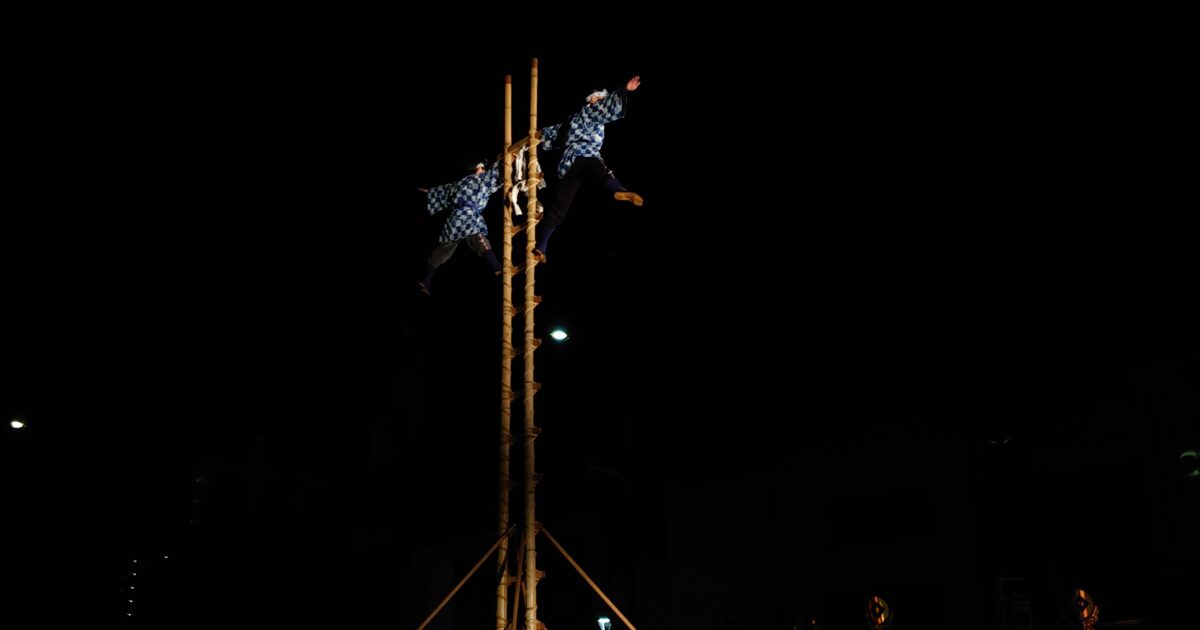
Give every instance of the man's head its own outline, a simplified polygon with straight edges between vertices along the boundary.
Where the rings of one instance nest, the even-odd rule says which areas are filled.
[[[607,97],[608,95],[607,90],[601,89],[591,92],[586,98],[587,104],[594,104]]]
[[[476,174],[486,169],[486,161],[481,155],[473,153],[463,157],[462,168],[469,174]]]

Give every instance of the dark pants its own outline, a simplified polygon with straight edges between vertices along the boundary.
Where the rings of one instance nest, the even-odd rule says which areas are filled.
[[[491,247],[487,238],[481,234],[474,234],[457,241],[439,243],[432,252],[428,260],[428,266],[435,268],[439,267],[452,257],[460,242],[465,242],[470,250],[481,257],[486,259]]]
[[[577,192],[584,181],[591,180],[611,190],[623,190],[610,169],[606,165],[601,157],[581,157],[575,159],[567,173],[560,180],[550,201],[545,207],[545,215],[540,222],[542,227],[546,229],[556,228],[562,222],[570,207]]]

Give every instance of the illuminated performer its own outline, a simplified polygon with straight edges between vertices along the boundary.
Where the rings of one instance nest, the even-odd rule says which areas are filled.
[[[640,76],[634,76],[623,87],[613,91],[597,90],[586,96],[586,106],[559,124],[541,129],[536,135],[542,140],[540,147],[547,150],[562,149],[562,154],[557,167],[558,183],[545,207],[545,214],[538,226],[539,236],[532,255],[543,263],[548,242],[555,229],[563,221],[581,185],[587,180],[601,184],[611,191],[615,199],[641,206],[644,202],[640,195],[625,188],[606,164],[600,154],[605,135],[605,124],[624,118],[627,105],[628,93],[637,90],[640,84]]]
[[[447,209],[451,210],[444,223],[438,238],[438,242],[428,259],[424,275],[418,284],[419,290],[426,295],[431,295],[433,276],[437,269],[451,257],[460,243],[465,242],[468,247],[490,265],[496,276],[500,275],[502,267],[493,250],[487,237],[487,226],[482,214],[490,196],[500,188],[500,159],[495,160],[489,169],[482,160],[472,158],[467,163],[469,174],[459,180],[429,189],[417,189],[427,194],[426,212],[431,216]]]

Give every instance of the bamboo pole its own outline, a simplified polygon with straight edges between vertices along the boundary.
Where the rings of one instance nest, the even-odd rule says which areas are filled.
[[[542,531],[548,539],[577,571],[602,599],[630,630],[637,630],[634,626],[584,571],[578,563],[571,557],[557,540],[543,526]]]
[[[522,540],[519,546],[517,557],[517,563],[515,575],[516,580],[512,605],[512,613],[511,618],[512,630],[516,630],[516,621],[518,617],[518,603],[521,599],[524,593],[523,585],[521,581],[523,574],[523,564],[524,540]]]
[[[497,548],[501,543],[507,539],[512,527],[510,526],[478,561],[420,625],[417,630],[423,630],[432,620],[445,606],[484,562]]]
[[[512,383],[512,215],[511,199],[513,154],[506,150],[512,142],[512,94],[511,75],[505,75],[504,100],[504,144],[506,148],[503,158],[503,192],[504,196],[502,262],[502,333],[500,411],[498,530],[502,532],[509,529],[511,423]],[[499,580],[496,593],[496,630],[505,630],[508,625],[507,610],[508,589],[510,582],[508,571],[508,540],[505,536],[498,549],[497,561]]]
[[[534,311],[537,301],[534,290],[536,263],[531,252],[536,244],[536,186],[530,186],[527,191],[528,207],[526,226],[524,332],[524,492],[525,598],[525,630],[540,630],[537,613],[537,592],[536,587],[539,576],[536,563],[535,472],[534,442],[537,435],[537,428],[534,424],[534,396],[536,389],[534,378]],[[537,103],[538,63],[534,57],[531,69],[529,137],[534,137],[537,129]],[[530,142],[528,165],[530,174],[537,171],[537,142]]]

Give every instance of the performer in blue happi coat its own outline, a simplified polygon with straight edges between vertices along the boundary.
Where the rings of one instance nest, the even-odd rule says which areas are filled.
[[[533,252],[535,258],[543,262],[549,238],[566,215],[578,190],[586,179],[602,184],[613,193],[615,199],[640,206],[644,203],[641,196],[626,189],[607,166],[600,154],[605,134],[605,125],[624,117],[629,93],[638,89],[641,76],[634,76],[624,86],[610,93],[606,90],[594,91],[586,97],[587,104],[561,124],[543,128],[537,134],[541,141],[540,147],[546,149],[563,149],[557,169],[559,181],[546,207],[545,214],[539,224],[539,237]]]
[[[490,196],[500,188],[500,159],[495,160],[487,170],[482,160],[471,159],[468,163],[470,174],[459,180],[429,189],[417,189],[427,194],[426,211],[430,215],[449,209],[450,213],[447,217],[439,236],[437,245],[429,256],[424,276],[418,284],[419,291],[427,295],[431,294],[432,278],[436,270],[450,258],[462,242],[490,265],[497,276],[501,273],[502,267],[493,250],[487,237],[487,226],[482,214]]]

